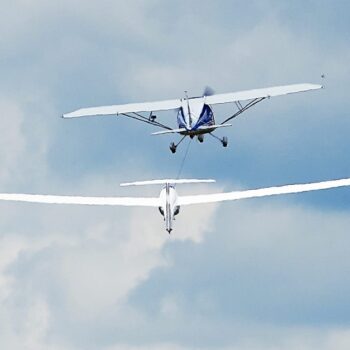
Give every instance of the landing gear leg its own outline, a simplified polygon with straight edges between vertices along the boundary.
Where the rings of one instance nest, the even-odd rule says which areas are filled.
[[[176,144],[173,142],[171,143],[169,147],[171,151],[173,154],[176,153],[177,148],[180,143],[185,139],[186,135],[182,137],[180,141]]]
[[[176,151],[177,147],[173,141],[170,145],[170,147],[169,147],[172,153],[174,154]]]
[[[221,139],[215,135],[211,133],[210,134],[210,135],[220,141],[224,148],[225,146],[225,149],[228,145],[228,138],[225,136]]]
[[[204,139],[204,135],[198,135],[198,137],[197,137],[199,142],[202,143],[203,143]]]

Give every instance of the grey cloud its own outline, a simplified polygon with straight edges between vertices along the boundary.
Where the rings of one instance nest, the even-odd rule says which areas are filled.
[[[143,325],[143,336],[153,342],[162,339],[194,346],[220,348],[253,339],[264,342],[263,329],[267,326],[273,334],[281,327],[289,331],[297,326],[307,329],[347,329],[349,324],[347,298],[349,286],[347,282],[348,258],[348,217],[347,213],[340,214],[319,212],[303,206],[253,204],[240,204],[224,208],[217,217],[215,231],[207,234],[204,242],[200,245],[167,246],[167,253],[175,263],[171,266],[154,272],[149,280],[134,293],[131,300],[136,308],[143,311],[148,320]]]
[[[288,14],[293,8],[270,1],[249,4],[226,2],[220,8],[208,2],[166,4],[158,1],[84,3],[80,1],[53,3],[20,1],[4,5],[1,25],[1,98],[3,135],[0,144],[1,185],[3,189],[63,194],[115,195],[140,192],[123,192],[118,186],[119,181],[171,176],[177,173],[182,154],[171,157],[167,152],[169,138],[149,138],[149,129],[119,120],[63,121],[57,117],[63,112],[85,105],[177,97],[185,88],[197,95],[207,83],[219,92],[306,80],[314,81],[325,71],[327,88],[319,93],[271,100],[235,123],[228,153],[213,144],[193,145],[184,174],[216,175],[231,190],[234,180],[245,186],[312,180],[347,175],[347,97],[349,51],[341,31],[337,40],[321,35],[321,25],[312,21],[307,34],[295,23],[306,20],[303,16],[291,21]],[[288,199],[272,204],[241,204],[218,207],[184,208],[176,222],[176,232],[170,238],[164,234],[160,215],[153,211],[101,208],[69,208],[0,204],[0,297],[1,345],[6,348],[51,349],[180,349],[184,348],[251,349],[348,348],[347,229],[349,225],[347,211],[312,209],[302,204],[295,208]],[[335,202],[337,195],[325,194],[322,201]],[[154,189],[145,189],[143,193],[154,195]],[[321,197],[317,197],[313,205],[320,206]],[[336,17],[331,24],[337,28]]]

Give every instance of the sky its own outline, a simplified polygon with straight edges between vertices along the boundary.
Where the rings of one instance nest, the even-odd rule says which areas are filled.
[[[324,90],[273,98],[260,104],[233,121],[233,128],[217,131],[218,136],[228,136],[230,146],[226,149],[213,139],[205,138],[203,145],[193,140],[182,173],[183,177],[216,178],[217,184],[179,187],[180,194],[252,188],[350,177],[348,158],[350,124],[348,87],[350,82],[349,3],[345,1],[219,1],[67,1],[17,0],[1,2],[0,41],[0,105],[1,109],[0,168],[0,192],[109,196],[130,195],[157,196],[159,188],[118,188],[121,182],[177,176],[186,148],[186,142],[173,156],[168,148],[173,136],[149,136],[155,129],[133,121],[111,118],[61,119],[62,114],[82,107],[181,98],[185,90],[197,97],[208,84],[218,93],[304,82],[325,84]],[[205,350],[348,349],[350,345],[350,257],[350,189],[336,189],[319,192],[182,208],[170,237],[165,231],[161,215],[152,208],[93,208],[12,203],[0,203],[0,345],[2,349],[172,350],[195,349]],[[217,120],[223,120],[233,106],[214,110]],[[161,114],[162,120],[173,123],[175,116],[170,112]]]

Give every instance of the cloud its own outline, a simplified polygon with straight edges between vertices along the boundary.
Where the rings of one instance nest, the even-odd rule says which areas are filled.
[[[3,183],[9,180],[16,172],[19,163],[24,155],[26,144],[22,131],[23,121],[23,113],[16,103],[12,101],[2,99],[0,102],[0,106],[3,116],[2,121],[3,131],[2,136],[0,139],[0,162],[1,166],[0,181]]]
[[[148,281],[137,289],[130,300],[132,306],[144,315],[144,319],[134,328],[142,342],[152,344],[162,342],[200,348],[250,348],[265,349],[273,348],[274,344],[283,349],[296,348],[295,341],[299,344],[308,339],[312,347],[318,342],[328,348],[328,336],[349,327],[347,295],[349,287],[347,281],[348,232],[349,219],[347,213],[325,212],[302,206],[273,201],[269,204],[259,200],[257,204],[243,203],[222,205],[215,219],[215,231],[207,233],[205,240],[199,245],[184,244],[180,246],[167,246],[167,254],[175,263],[153,273]],[[326,335],[319,338],[323,328]]]
[[[177,240],[199,242],[211,221],[215,211],[215,206],[205,212],[193,210],[183,213],[181,219],[176,222],[176,235],[169,236],[164,229],[161,217],[157,211],[131,210],[115,210],[97,211],[90,208],[51,208],[18,206],[17,213],[24,222],[28,220],[32,223],[29,232],[20,224],[12,228],[15,233],[2,233],[3,241],[3,248],[6,253],[2,259],[0,280],[3,298],[1,305],[5,319],[14,319],[7,325],[8,338],[4,338],[4,346],[12,343],[12,334],[15,328],[20,328],[17,337],[30,348],[49,346],[53,338],[71,343],[88,344],[79,336],[82,325],[87,332],[94,332],[97,319],[107,330],[107,337],[111,319],[119,326],[125,322],[124,314],[130,293],[148,279],[153,270],[171,264],[163,254],[165,245]],[[90,183],[85,184],[88,188],[99,183],[92,178]],[[21,321],[17,323],[17,317],[21,313]],[[191,229],[188,228],[188,221],[192,221]]]
[[[325,72],[327,89],[317,94],[271,100],[235,123],[228,152],[223,153],[215,144],[193,145],[183,175],[215,175],[230,191],[233,182],[255,186],[287,183],[288,177],[307,181],[347,175],[347,135],[349,128],[346,117],[349,49],[342,30],[336,40],[319,35],[322,27],[339,29],[335,20],[329,27],[316,21],[305,31],[295,23],[302,20],[300,12],[293,20],[288,14],[293,8],[269,1],[249,4],[225,2],[219,7],[207,2],[165,4],[159,1],[100,2],[86,4],[80,1],[54,3],[18,1],[4,4],[0,26],[3,70],[0,85],[3,134],[0,140],[0,182],[3,190],[89,195],[115,195],[131,193],[117,188],[118,181],[176,175],[183,154],[166,154],[169,138],[151,138],[143,127],[119,120],[103,119],[65,122],[58,118],[63,112],[85,105],[177,97],[186,89],[196,95],[209,83],[219,92],[306,80],[315,81]],[[345,204],[332,207],[339,196],[346,202],[346,191],[317,197],[308,207],[306,199],[289,199],[264,202],[182,208],[170,238],[165,231],[158,211],[120,208],[75,208],[0,204],[0,343],[2,348],[19,349],[157,349],[162,350],[199,349],[347,349],[349,344],[348,316],[347,249],[349,221]],[[147,195],[154,195],[154,189],[143,189]],[[326,19],[330,12],[321,10]]]

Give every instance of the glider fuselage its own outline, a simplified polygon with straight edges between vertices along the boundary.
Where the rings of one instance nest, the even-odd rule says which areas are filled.
[[[167,183],[165,187],[162,190],[160,194],[160,199],[161,205],[159,209],[161,213],[164,217],[166,228],[169,234],[172,230],[172,220],[173,222],[175,215],[179,214],[179,207],[177,204],[177,194],[175,189],[174,186]]]

